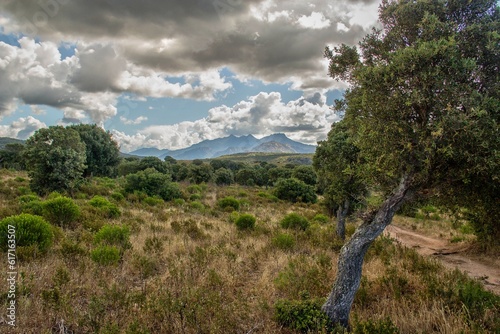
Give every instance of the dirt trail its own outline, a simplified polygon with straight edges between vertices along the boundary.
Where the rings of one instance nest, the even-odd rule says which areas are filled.
[[[466,253],[467,247],[459,244],[450,244],[448,241],[434,238],[420,234],[417,232],[393,225],[386,227],[385,233],[409,248],[413,248],[420,254],[424,256],[432,256],[438,259],[447,267],[451,269],[457,268],[461,271],[466,272],[468,275],[481,281],[486,289],[500,295],[500,258],[492,259],[484,258],[479,256]]]

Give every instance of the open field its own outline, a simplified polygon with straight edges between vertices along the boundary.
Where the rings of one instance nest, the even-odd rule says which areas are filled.
[[[315,320],[304,320],[315,312],[328,295],[336,274],[336,262],[342,241],[334,237],[333,221],[324,222],[316,215],[324,213],[321,204],[293,204],[275,199],[266,188],[253,187],[180,184],[186,200],[167,202],[134,194],[120,196],[120,179],[95,179],[73,196],[82,213],[69,227],[54,227],[55,240],[48,252],[34,256],[29,250],[19,249],[17,267],[17,327],[13,329],[6,326],[7,284],[0,286],[1,332],[27,333],[300,333],[288,322],[281,320],[285,308],[276,305],[309,305],[308,312],[295,314],[306,323],[313,324]],[[449,270],[434,258],[421,257],[414,249],[404,247],[387,237],[380,237],[371,247],[366,257],[363,280],[354,304],[351,320],[354,333],[368,333],[385,328],[385,333],[498,333],[500,328],[500,298],[482,289],[481,284],[457,270]],[[23,212],[22,196],[29,193],[26,173],[2,170],[0,186],[0,219]],[[98,246],[96,235],[107,224],[128,228],[130,245],[123,246],[119,261],[108,265],[100,263],[91,255]],[[279,222],[292,211],[306,217],[310,224],[306,230],[283,229]],[[89,204],[95,195],[104,197],[119,208],[119,215],[106,216]],[[256,228],[244,230],[237,229],[234,222],[243,213],[256,216]],[[465,243],[470,236],[455,230],[443,219],[437,225],[446,241],[451,232]],[[433,222],[397,216],[396,221],[400,226],[416,224],[415,230],[424,233],[423,226]],[[229,196],[238,200],[239,210],[218,207],[218,201]],[[6,282],[6,252],[1,252],[0,281]],[[353,234],[357,221],[348,222],[348,235]],[[312,326],[311,332],[323,331]]]

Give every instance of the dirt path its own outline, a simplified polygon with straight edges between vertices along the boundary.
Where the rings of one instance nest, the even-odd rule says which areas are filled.
[[[399,227],[394,225],[389,225],[384,232],[402,244],[410,248],[414,248],[419,254],[426,256],[432,256],[438,259],[447,267],[451,269],[457,268],[461,271],[465,272],[470,276],[479,280],[483,283],[484,287],[500,296],[500,258],[494,259],[489,259],[466,253],[467,248],[462,245],[456,244],[450,244],[448,241],[434,238],[420,234],[418,232]]]

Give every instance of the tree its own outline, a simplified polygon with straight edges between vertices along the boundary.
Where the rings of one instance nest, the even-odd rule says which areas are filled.
[[[437,197],[442,203],[451,206],[458,205],[477,215],[480,225],[487,225],[498,239],[499,234],[497,197],[499,192],[500,140],[498,125],[500,113],[500,14],[495,0],[430,0],[382,0],[379,16],[383,29],[374,31],[365,37],[359,45],[360,55],[357,48],[345,45],[325,50],[325,56],[330,60],[329,73],[334,79],[347,81],[350,85],[339,111],[344,112],[347,130],[359,152],[360,165],[356,173],[365,180],[366,184],[378,187],[385,199],[380,206],[368,210],[361,225],[341,250],[338,263],[338,273],[331,293],[322,309],[333,322],[348,328],[350,308],[360,283],[364,255],[372,242],[391,222],[395,212],[415,195]]]
[[[95,124],[80,124],[66,127],[75,130],[79,133],[81,140],[86,144],[86,164],[87,166],[84,172],[84,177],[95,176],[111,177],[116,175],[116,168],[120,161],[118,144],[113,140],[111,134]]]
[[[223,167],[218,169],[217,169],[214,174],[214,180],[217,185],[229,185],[233,183],[234,181],[234,177],[232,171]]]
[[[26,167],[22,157],[22,152],[24,149],[24,144],[18,143],[10,143],[6,144],[3,150],[0,150],[0,165],[4,168],[12,168],[18,170],[24,170]]]
[[[152,156],[148,156],[141,159],[139,163],[140,170],[145,170],[149,168],[153,168],[157,170],[159,172],[165,174],[170,174],[171,172],[170,164],[169,164],[164,161],[163,161],[157,157]]]
[[[337,219],[337,226],[336,230],[337,234],[341,239],[345,239],[345,220],[352,207],[352,201],[359,201],[366,191],[365,185],[361,177],[357,174],[358,158],[359,149],[353,144],[344,121],[333,124],[328,136],[327,140],[319,142],[313,160],[313,165],[318,174],[319,182],[319,187],[324,196],[326,205],[331,217],[336,211]]]
[[[317,175],[312,166],[305,165],[301,165],[295,167],[292,172],[292,177],[300,180],[311,186],[316,186],[317,180]]]
[[[86,152],[85,144],[81,140],[77,131],[73,129],[59,126],[53,126],[48,128],[44,128],[37,131],[26,141],[26,145],[23,154],[30,179],[30,186],[32,190],[41,195],[54,191],[72,191],[78,187],[82,180],[83,171],[85,170]]]
[[[207,183],[211,181],[213,176],[213,171],[210,165],[205,163],[198,159],[193,161],[193,163],[189,167],[188,177],[190,182],[198,184],[203,183]]]
[[[313,186],[308,185],[302,181],[294,178],[290,178],[288,179],[280,179],[276,182],[274,190],[274,195],[280,199],[287,200],[291,202],[295,202],[314,203],[318,200]]]

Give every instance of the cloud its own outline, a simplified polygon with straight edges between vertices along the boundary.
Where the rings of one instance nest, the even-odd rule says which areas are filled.
[[[73,78],[75,85],[85,91],[101,91],[108,88],[135,89],[143,93],[151,91],[143,87],[143,80],[157,82],[154,73],[138,75],[130,72],[129,82],[115,88],[117,80],[131,64],[144,70],[148,69],[162,74],[181,75],[228,67],[239,75],[271,82],[288,82],[297,78],[317,78],[327,76],[320,63],[325,45],[342,43],[355,44],[376,21],[378,0],[350,0],[338,1],[316,0],[305,2],[290,0],[210,0],[154,1],[138,2],[134,0],[42,0],[38,1],[12,1],[4,6],[7,33],[32,32],[46,40],[77,42],[87,46],[79,54],[81,70]],[[151,93],[172,92],[189,95],[187,88],[164,85],[163,89]],[[334,87],[334,81],[313,80],[317,86],[310,89],[322,89]],[[197,94],[206,99],[207,93],[193,90],[192,94]],[[107,45],[99,50],[93,44]],[[302,88],[299,82],[295,87]]]
[[[120,119],[124,124],[129,125],[137,125],[142,123],[143,122],[148,120],[148,118],[144,116],[140,116],[138,117],[134,120],[127,119],[126,117],[121,116]]]
[[[76,49],[75,55],[62,60],[56,44],[52,42],[36,42],[28,37],[22,37],[19,41],[19,47],[0,42],[0,118],[14,111],[18,100],[32,106],[49,106],[63,110],[65,118],[77,118],[81,120],[88,118],[93,122],[100,124],[117,114],[117,99],[123,93],[131,93],[137,95],[137,99],[147,96],[154,97],[176,97],[212,101],[216,95],[232,87],[220,74],[219,70],[213,69],[197,73],[191,72],[183,74],[187,82],[183,85],[167,82],[167,73],[159,72],[137,66],[127,60],[110,44],[89,44],[81,43]]]
[[[10,125],[0,125],[0,137],[8,137],[22,139],[26,139],[32,135],[36,130],[47,127],[46,124],[36,119],[31,116],[25,118],[21,118],[14,122]]]
[[[138,134],[130,135],[117,131],[112,131],[114,137],[120,144],[121,148],[125,151],[132,151],[141,147],[153,147],[173,149],[183,148],[207,139],[213,139],[227,136],[232,134],[238,136],[250,134],[262,136],[280,132],[284,132],[292,139],[316,145],[317,141],[325,139],[332,123],[339,119],[326,104],[326,98],[323,94],[318,93],[285,103],[278,92],[271,93],[261,93],[239,102],[231,107],[225,105],[210,109],[207,117],[193,122],[182,122],[171,125],[150,126],[143,129]]]

